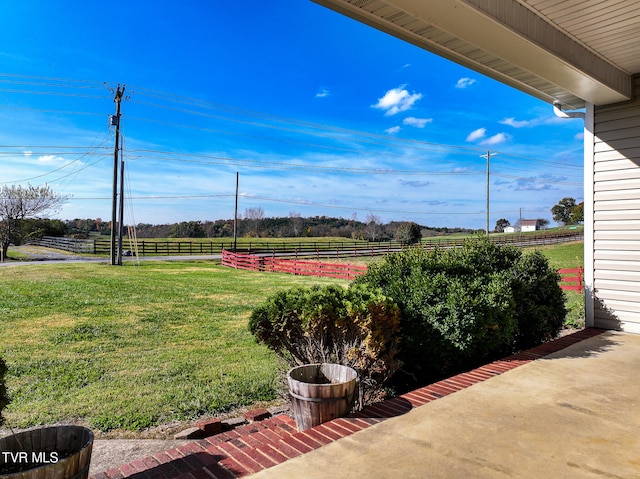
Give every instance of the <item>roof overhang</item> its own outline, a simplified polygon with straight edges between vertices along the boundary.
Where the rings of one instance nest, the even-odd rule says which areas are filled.
[[[611,104],[632,99],[632,76],[603,57],[518,0],[312,0],[316,2],[406,41],[521,90],[550,103],[561,102],[563,109],[576,109],[584,107],[585,101],[597,105]]]

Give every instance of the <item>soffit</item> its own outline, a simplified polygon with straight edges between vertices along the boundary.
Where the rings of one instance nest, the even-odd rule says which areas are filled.
[[[630,74],[640,74],[640,6],[637,0],[567,0],[563,1],[551,0],[524,0],[525,4],[531,9],[586,46],[619,68]]]
[[[640,45],[640,18],[631,7],[636,0],[565,0],[313,0],[319,3],[402,39],[524,91],[549,102],[559,101],[565,109],[582,108],[585,100],[600,106],[627,100],[632,97],[632,74],[640,73],[640,57],[634,45]]]

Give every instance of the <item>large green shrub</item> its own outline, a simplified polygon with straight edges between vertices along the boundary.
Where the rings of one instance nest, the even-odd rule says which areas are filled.
[[[546,258],[540,251],[522,255],[509,271],[516,306],[517,330],[515,349],[526,349],[555,337],[563,326],[567,312],[564,293],[559,286],[560,277],[558,273],[550,267]]]
[[[366,274],[356,279],[354,283],[379,288],[400,306],[402,313],[401,348],[400,358],[404,364],[403,369],[417,377],[420,381],[453,372],[510,352],[519,347],[527,347],[554,336],[560,328],[565,315],[563,294],[558,285],[556,272],[551,269],[542,254],[525,255],[517,248],[510,246],[498,246],[487,240],[468,241],[462,248],[427,251],[416,248],[389,256],[380,263],[372,265]]]
[[[5,377],[7,372],[7,368],[6,364],[2,358],[0,358],[0,426],[4,424],[4,418],[2,414],[5,407],[8,405],[9,401],[8,393],[6,387],[5,381]]]
[[[379,393],[380,389],[401,365],[396,358],[399,339],[400,313],[395,303],[379,291],[360,286],[355,286],[347,289],[337,286],[315,286],[307,288],[296,288],[276,293],[253,311],[249,323],[249,328],[259,342],[263,342],[291,365],[297,365],[328,362],[342,364],[356,369],[365,393],[365,402]]]

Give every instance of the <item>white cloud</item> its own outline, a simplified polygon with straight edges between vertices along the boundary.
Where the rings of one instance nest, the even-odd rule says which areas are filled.
[[[456,88],[461,89],[465,89],[469,87],[475,83],[476,81],[477,80],[466,77],[463,77],[458,80],[455,86]]]
[[[400,180],[399,183],[403,186],[414,187],[419,188],[427,186],[431,184],[429,181],[415,180]]]
[[[554,189],[550,184],[537,181],[537,178],[533,177],[532,178],[517,180],[515,191],[533,191],[550,190]]]
[[[396,126],[383,130],[388,134],[394,134],[398,133],[401,129],[400,126]]]
[[[505,118],[498,123],[510,126],[516,128],[520,128],[533,125],[537,122],[533,121],[525,120],[515,120],[515,118],[511,117],[509,118]]]
[[[59,156],[53,155],[44,155],[39,157],[37,161],[40,163],[48,164],[52,163],[63,162],[67,161],[65,159]]]
[[[503,143],[509,139],[510,138],[508,134],[503,133],[499,133],[497,134],[492,136],[481,142],[481,145],[491,146]]]
[[[455,173],[463,173],[469,171],[469,167],[457,167],[453,169],[454,174]]]
[[[378,102],[371,107],[385,111],[385,116],[391,116],[403,111],[409,110],[414,104],[416,102],[422,98],[422,94],[418,93],[410,93],[402,86],[387,91],[384,96],[378,99]]]
[[[413,126],[417,128],[424,128],[426,124],[433,122],[433,118],[422,118],[408,117],[403,120],[403,124],[406,125]]]
[[[23,152],[24,156],[27,156],[28,157],[32,155],[32,151],[28,150],[26,150]]]
[[[480,128],[473,131],[467,136],[466,141],[470,142],[478,140],[482,138],[486,135],[486,128]]]
[[[324,98],[330,96],[330,92],[328,88],[324,87],[321,87],[318,92],[315,96],[317,98]]]

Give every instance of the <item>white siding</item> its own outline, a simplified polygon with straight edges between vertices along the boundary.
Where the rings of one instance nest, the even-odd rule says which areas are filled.
[[[615,328],[640,333],[640,77],[636,77],[634,81],[636,100],[605,107],[594,107],[593,162],[593,273],[594,327]]]

